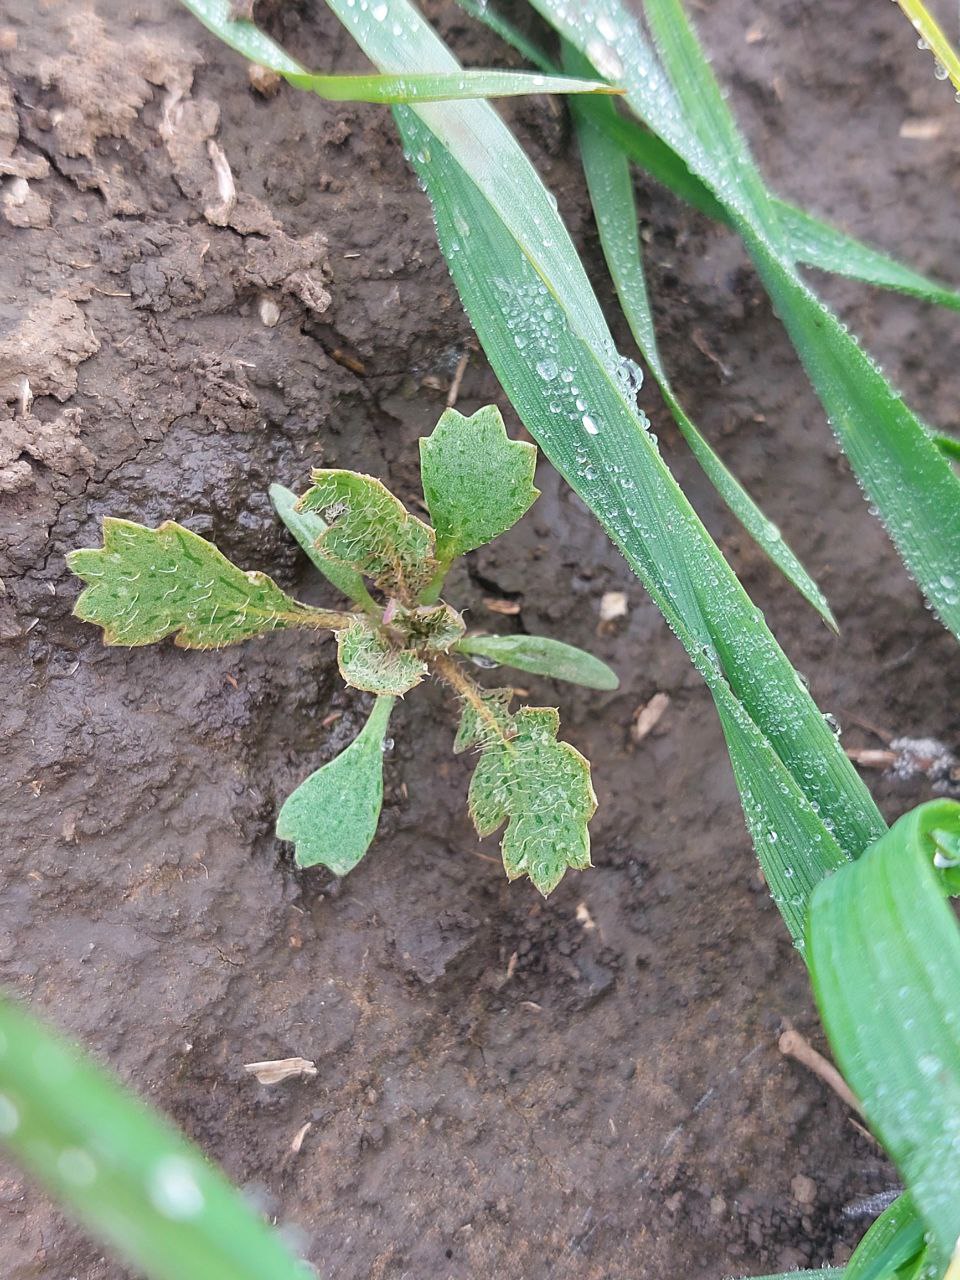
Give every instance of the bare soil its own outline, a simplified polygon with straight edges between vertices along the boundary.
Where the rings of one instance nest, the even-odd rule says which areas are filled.
[[[102,515],[178,520],[313,600],[327,598],[267,504],[269,481],[302,487],[311,464],[360,467],[417,502],[416,437],[432,427],[470,333],[386,110],[326,104],[285,87],[269,101],[249,88],[244,67],[170,0],[10,1],[0,26],[0,157],[28,183],[1,206],[0,483],[2,850],[0,977],[7,988],[81,1040],[215,1156],[329,1278],[701,1279],[842,1260],[867,1222],[855,1202],[896,1185],[896,1174],[835,1098],[776,1048],[785,1017],[822,1044],[804,973],[756,871],[712,707],[674,638],[580,502],[541,464],[542,500],[514,532],[470,559],[450,593],[478,625],[543,632],[594,648],[621,673],[621,691],[599,695],[529,678],[532,700],[560,706],[567,736],[592,759],[600,806],[593,828],[595,870],[569,876],[546,904],[527,883],[509,885],[464,812],[470,761],[450,756],[453,720],[442,689],[419,689],[396,715],[380,838],[348,880],[298,871],[271,831],[282,797],[358,731],[365,700],[339,683],[329,644],[296,634],[219,653],[108,649],[69,613],[78,588],[63,566],[69,548],[95,544]],[[657,319],[680,396],[826,587],[844,631],[834,640],[726,516],[681,447],[652,387],[642,399],[683,483],[850,747],[881,745],[868,729],[960,740],[956,646],[927,613],[843,462],[788,343],[735,239],[638,178]],[[957,276],[958,110],[893,5],[782,1],[710,0],[692,7],[768,176],[780,190],[933,273]],[[955,426],[957,317],[847,283],[821,281],[825,290],[925,417]],[[0,1168],[0,1272],[10,1280],[115,1280],[124,1274],[9,1165]],[[605,300],[610,298],[563,108],[539,97],[502,106],[555,193]],[[315,66],[359,68],[362,59],[324,6],[272,6],[271,29]],[[430,14],[473,66],[513,58],[450,3],[429,4]],[[242,1072],[243,1062],[293,1055],[315,1060],[318,1076],[266,1088]],[[491,399],[518,425],[481,356],[472,355],[458,404],[468,412]],[[871,777],[891,817],[930,795],[928,781]],[[672,700],[652,735],[635,747],[628,731],[635,709],[661,690]],[[630,610],[620,630],[597,635],[599,598],[623,590]],[[215,183],[208,142],[223,148],[239,197],[232,208]],[[520,604],[513,617],[488,612],[490,597]],[[261,322],[262,299],[280,308],[274,328]]]

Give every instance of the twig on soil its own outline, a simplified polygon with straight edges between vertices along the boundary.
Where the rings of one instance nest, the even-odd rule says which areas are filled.
[[[836,1067],[827,1059],[810,1045],[804,1036],[785,1020],[785,1029],[779,1039],[778,1046],[782,1055],[794,1058],[828,1085],[844,1103],[859,1115],[864,1115],[859,1102]]]
[[[459,359],[446,399],[446,404],[448,408],[454,407],[457,401],[463,377],[470,359],[472,346],[468,343],[465,347]]]
[[[214,139],[207,139],[207,150],[216,177],[220,204],[209,204],[204,210],[204,217],[213,224],[219,226],[226,226],[237,200],[236,186],[228,160],[224,151]]]

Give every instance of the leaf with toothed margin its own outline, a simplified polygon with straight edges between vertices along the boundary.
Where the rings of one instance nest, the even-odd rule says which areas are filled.
[[[276,482],[269,487],[269,496],[278,515],[317,570],[352,601],[369,601],[369,594],[359,573],[317,552],[316,543],[329,531],[326,524],[316,513],[297,510],[298,498],[296,494]]]
[[[438,556],[445,562],[489,542],[516,523],[540,495],[533,483],[537,453],[535,445],[509,439],[498,407],[489,404],[468,418],[453,409],[445,410],[432,434],[420,440],[421,474],[425,498],[437,535]]]
[[[453,749],[457,755],[473,747],[484,748],[499,740],[505,740],[515,734],[515,727],[508,707],[515,693],[509,688],[494,688],[478,693],[478,702],[464,701]]]
[[[383,794],[382,746],[394,700],[390,697],[378,697],[369,718],[357,738],[339,755],[311,775],[287,798],[278,815],[276,830],[277,838],[295,843],[295,861],[302,869],[323,864],[339,876],[346,875],[361,860],[375,837],[381,811]]]
[[[523,707],[513,718],[514,736],[485,746],[469,788],[469,810],[479,835],[490,835],[506,821],[508,825],[500,844],[508,880],[527,875],[545,897],[556,888],[568,867],[583,869],[591,866],[588,824],[598,804],[591,783],[589,762],[569,744],[557,740],[559,717],[556,709]]]
[[[69,569],[88,584],[73,609],[79,619],[102,626],[105,644],[135,647],[155,642],[173,633],[179,647],[205,649],[221,647],[290,626],[331,627],[346,620],[346,615],[312,609],[290,598],[264,573],[243,571],[229,561],[214,545],[177,523],[168,521],[155,530],[130,521],[106,517],[103,521],[104,547],[77,549],[66,556]]]
[[[393,614],[391,623],[405,634],[407,647],[435,652],[447,653],[465,634],[465,625],[461,615],[449,605],[443,603],[436,605],[422,605],[409,609],[398,605]]]
[[[410,514],[400,501],[376,478],[344,470],[316,470],[312,472],[313,484],[296,505],[298,513],[318,513],[329,527],[314,544],[320,558],[373,579],[384,592],[408,602],[414,600],[436,573],[434,530]]]
[[[338,632],[338,662],[343,679],[349,685],[360,690],[386,695],[402,695],[421,681],[427,670],[426,664],[411,651],[391,645],[389,639],[366,618],[356,616],[348,627]]]

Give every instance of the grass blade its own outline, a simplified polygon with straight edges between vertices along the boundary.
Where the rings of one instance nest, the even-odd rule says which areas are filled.
[[[383,75],[329,75],[310,73],[285,73],[285,79],[295,87],[312,91],[325,100],[389,104],[513,96],[546,93],[573,94],[612,94],[620,92],[608,83],[590,79],[490,70],[469,70],[456,74],[432,74],[412,73],[399,76]]]
[[[639,240],[637,214],[628,161],[607,132],[596,127],[597,112],[587,116],[572,108],[588,187],[605,258],[623,310],[642,355],[656,377],[664,399],[680,431],[696,459],[725,503],[768,557],[836,632],[837,623],[821,590],[785,542],[776,525],[767,518],[696,427],[676,397],[659,353],[647,291]],[[610,117],[616,114],[611,104]]]
[[[548,93],[607,95],[621,93],[619,89],[602,80],[576,78],[559,75],[492,70],[458,70],[454,72],[427,73],[414,71],[392,74],[329,75],[309,72],[291,58],[275,59],[276,47],[250,20],[234,18],[232,0],[183,0],[184,4],[204,26],[245,57],[278,71],[295,87],[313,92],[326,100],[388,104],[455,100]],[[373,12],[385,19],[385,5],[374,5]]]
[[[960,1015],[956,1002],[960,986],[960,928],[946,900],[947,891],[960,892],[960,850],[960,804],[938,799],[907,814],[857,862],[822,883],[812,895],[808,928],[808,955],[814,991],[836,1060],[861,1103],[872,1128],[898,1166],[926,1228],[926,1238],[939,1274],[948,1264],[960,1240]]]
[[[925,1244],[925,1227],[908,1192],[897,1198],[874,1222],[864,1235],[844,1271],[844,1280],[886,1280],[895,1272],[920,1254]]]
[[[743,238],[860,481],[933,609],[955,634],[960,634],[960,483],[924,428],[828,308],[808,289],[795,270],[790,244],[773,202],[740,135],[678,0],[647,0],[647,12],[670,79],[651,51],[637,24],[617,0],[604,0],[591,24],[566,0],[533,0],[537,8],[602,72],[618,67],[630,107],[675,150],[723,203],[730,219]]]
[[[884,826],[872,800],[802,683],[673,479],[622,377],[621,363],[594,294],[556,209],[531,165],[499,117],[486,103],[467,102],[393,108],[409,155],[434,202],[441,246],[486,353],[525,425],[557,468],[599,518],[687,649],[721,711],[757,852],[770,880],[787,886],[778,904],[794,938],[801,943],[805,894],[819,878],[872,843]],[[405,0],[389,0],[390,21],[382,23],[346,0],[332,0],[331,6],[380,69],[456,71],[457,64],[445,46]]]
[[[120,1084],[7,1000],[0,1000],[0,1142],[95,1234],[153,1280],[305,1280],[314,1273],[290,1255],[276,1234],[247,1206],[220,1171],[167,1122],[124,1090]]]

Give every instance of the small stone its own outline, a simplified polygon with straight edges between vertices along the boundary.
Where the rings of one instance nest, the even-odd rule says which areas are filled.
[[[272,328],[276,326],[280,317],[280,308],[274,300],[268,297],[261,297],[258,304],[258,311],[259,317],[263,325],[267,327]]]
[[[282,83],[282,77],[276,72],[259,64],[251,63],[248,67],[248,74],[250,85],[256,92],[265,97],[274,97],[278,92]]]
[[[794,1200],[801,1205],[811,1205],[815,1203],[817,1194],[817,1184],[812,1178],[803,1174],[798,1174],[791,1180],[791,1190]]]

